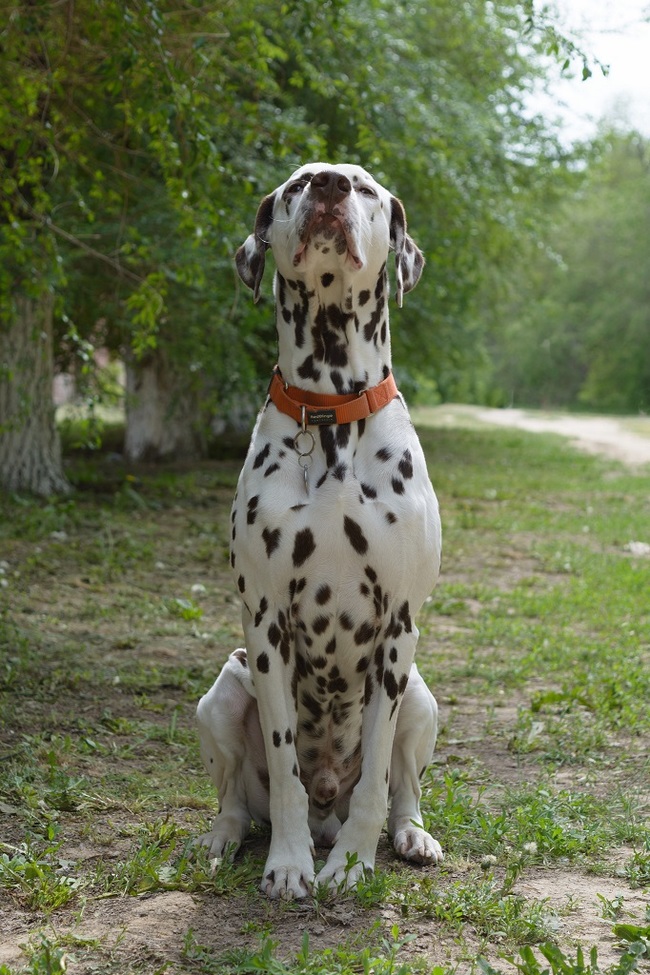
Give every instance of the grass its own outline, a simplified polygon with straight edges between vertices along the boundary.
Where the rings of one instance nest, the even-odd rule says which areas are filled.
[[[192,716],[198,699],[214,679],[227,653],[241,642],[239,606],[227,567],[228,514],[239,462],[228,460],[183,470],[126,470],[113,460],[76,458],[69,472],[78,489],[73,498],[43,502],[23,497],[0,499],[0,912],[6,929],[0,937],[0,975],[73,971],[313,975],[479,972],[566,975],[640,971],[650,956],[649,727],[650,723],[650,559],[630,552],[630,541],[650,541],[648,475],[570,451],[559,438],[502,430],[423,429],[421,433],[442,510],[445,544],[442,579],[420,615],[419,667],[440,701],[442,725],[434,763],[423,781],[423,815],[447,853],[439,870],[415,870],[399,865],[382,842],[377,871],[339,901],[319,894],[310,905],[270,905],[256,891],[269,838],[257,830],[234,863],[212,864],[190,842],[209,825],[216,799],[200,763]]]

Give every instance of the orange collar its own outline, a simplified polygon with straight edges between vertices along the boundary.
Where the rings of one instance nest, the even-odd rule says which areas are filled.
[[[285,384],[276,365],[269,388],[269,396],[278,409],[304,426],[309,425],[343,424],[365,419],[385,406],[399,394],[392,372],[379,384],[357,394],[339,395],[320,394]]]

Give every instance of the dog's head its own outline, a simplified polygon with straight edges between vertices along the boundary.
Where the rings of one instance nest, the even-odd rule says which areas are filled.
[[[407,233],[405,212],[401,202],[378,183],[362,168],[356,165],[315,163],[301,167],[283,184],[262,200],[257,213],[254,230],[236,253],[236,265],[243,282],[253,290],[255,302],[259,297],[267,247],[272,248],[278,271],[287,278],[316,273],[370,273],[376,276],[385,262],[390,248],[395,250],[396,286],[396,302],[401,306],[403,293],[410,291],[418,282],[424,263],[423,255]]]

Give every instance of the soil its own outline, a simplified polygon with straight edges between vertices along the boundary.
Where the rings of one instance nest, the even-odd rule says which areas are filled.
[[[369,928],[378,921],[385,933],[396,923],[400,938],[414,937],[400,953],[400,961],[426,956],[431,965],[454,966],[459,974],[471,972],[478,948],[502,971],[515,971],[501,956],[498,934],[489,950],[467,924],[460,935],[427,919],[406,915],[394,908],[361,909],[350,897],[323,905],[270,903],[264,897],[193,895],[172,891],[137,897],[94,899],[54,913],[49,921],[0,894],[0,963],[18,969],[27,962],[21,948],[39,928],[59,939],[67,932],[91,945],[101,941],[101,947],[87,955],[72,948],[66,971],[72,973],[186,972],[190,970],[181,953],[189,929],[197,942],[219,953],[245,945],[259,947],[259,931],[269,931],[283,958],[294,958],[308,932],[311,951],[334,948],[356,933],[365,945]],[[577,943],[598,946],[601,969],[618,960],[621,952],[611,933],[612,922],[604,920],[598,895],[609,899],[624,897],[626,916],[642,923],[648,899],[618,876],[595,876],[568,866],[550,869],[532,868],[521,873],[514,892],[547,904],[557,913],[556,939],[569,950]],[[483,732],[488,718],[506,723],[517,712],[515,699],[489,714],[485,702],[464,698],[461,706],[448,708],[447,735],[434,760],[438,767],[466,762],[481,763],[485,781],[515,784],[526,781],[530,771],[525,762],[512,757],[502,736],[486,743]],[[515,410],[459,409],[451,423],[468,419],[560,433],[580,447],[635,465],[650,462],[650,439],[626,431],[614,420],[539,418]],[[30,596],[41,612],[54,603],[68,640],[80,638],[83,630],[83,607],[92,590],[92,599],[103,597],[83,579],[68,578],[66,586],[33,585]],[[144,639],[138,636],[138,660],[155,666],[182,658],[184,666],[208,667],[212,651],[196,639],[182,643],[156,634]],[[94,836],[70,840],[64,854],[76,860],[120,857],[126,850],[115,837],[117,812],[97,813]],[[128,625],[106,621],[87,635],[89,646],[109,648],[103,654],[117,658],[129,647]],[[211,591],[217,595],[220,624],[236,631],[238,606],[225,575]],[[81,701],[76,705],[90,713],[108,708],[117,717],[132,698],[120,698],[119,689],[106,689],[102,701]],[[0,806],[3,843],[17,842],[24,831],[10,807]],[[378,851],[378,869],[398,867],[385,835]],[[248,848],[263,854],[267,839],[255,835]],[[191,727],[192,713],[185,707],[178,720]],[[413,874],[415,884],[433,868],[419,868]],[[161,578],[173,572],[174,556],[169,555],[170,568],[160,567]],[[123,583],[116,580],[108,606]],[[457,875],[463,874],[463,863],[453,866]],[[194,578],[186,568],[188,588]],[[36,706],[25,700],[26,711]]]
[[[645,431],[645,435],[627,429],[624,421],[613,417],[535,414],[519,409],[491,409],[479,408],[474,411],[476,418],[484,422],[514,427],[537,433],[554,433],[568,438],[575,447],[590,453],[599,454],[632,466],[650,463],[650,418],[640,418],[636,422]]]

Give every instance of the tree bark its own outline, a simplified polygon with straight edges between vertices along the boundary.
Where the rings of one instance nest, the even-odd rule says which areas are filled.
[[[131,461],[190,460],[202,456],[205,451],[200,431],[200,408],[197,395],[188,382],[188,377],[175,370],[162,350],[156,349],[142,360],[126,362],[126,414],[125,455]]]
[[[70,493],[71,487],[64,474],[60,441],[56,427],[52,392],[54,368],[53,362],[52,320],[53,298],[49,295],[36,299],[21,295],[14,302],[15,313],[10,320],[0,323],[0,488],[17,492],[23,491],[42,496]]]

